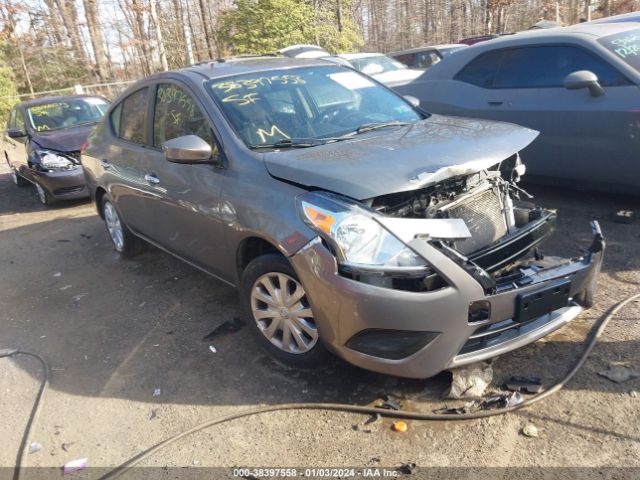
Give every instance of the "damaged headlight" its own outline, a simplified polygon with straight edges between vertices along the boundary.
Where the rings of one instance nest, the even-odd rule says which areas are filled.
[[[77,168],[79,166],[69,158],[61,154],[51,151],[35,151],[36,155],[40,158],[40,164],[42,169],[51,171],[70,170]]]
[[[299,210],[304,221],[330,243],[335,250],[340,264],[351,269],[360,270],[404,271],[417,272],[429,269],[427,263],[396,237],[383,227],[375,218],[377,214],[336,195],[312,192],[298,197]]]

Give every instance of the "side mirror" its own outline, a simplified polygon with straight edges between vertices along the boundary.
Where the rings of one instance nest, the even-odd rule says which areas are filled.
[[[420,107],[420,100],[417,98],[411,95],[404,95],[403,98],[410,103],[413,107],[418,108]]]
[[[7,135],[11,138],[17,139],[18,138],[22,138],[26,136],[27,136],[26,132],[21,130],[17,128],[10,128],[6,130]]]
[[[166,141],[163,145],[163,150],[165,158],[169,161],[175,163],[213,163],[211,146],[201,138],[195,135],[188,135],[179,137]]]
[[[362,69],[362,73],[364,73],[371,76],[378,74],[383,73],[384,69],[381,65],[374,63],[370,63],[372,64],[368,64]]]
[[[593,72],[586,70],[582,70],[571,73],[564,78],[564,87],[570,90],[588,88],[591,96],[596,97],[602,96],[605,92],[598,80],[598,77]]]

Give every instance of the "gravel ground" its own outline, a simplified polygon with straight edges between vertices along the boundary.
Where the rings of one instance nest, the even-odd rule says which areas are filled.
[[[435,408],[458,403],[441,399],[451,377],[446,373],[425,381],[398,379],[361,370],[334,359],[322,370],[295,371],[275,363],[259,349],[246,327],[210,340],[202,340],[220,324],[241,317],[235,290],[155,249],[133,260],[122,260],[112,249],[103,225],[90,202],[71,202],[48,208],[38,205],[33,187],[16,188],[3,164],[0,169],[0,347],[18,347],[43,354],[52,367],[51,383],[30,441],[41,443],[42,451],[26,456],[26,465],[58,468],[71,459],[87,457],[91,467],[113,467],[154,443],[206,419],[265,404],[272,405],[291,402],[338,402],[374,405],[387,393],[399,398],[404,408],[428,412]],[[421,467],[475,467],[463,476],[484,472],[476,467],[517,467],[516,478],[549,472],[569,478],[590,473],[599,478],[640,477],[640,399],[632,392],[640,390],[640,377],[618,385],[596,374],[612,363],[624,363],[640,371],[640,303],[627,307],[611,324],[589,361],[565,390],[541,404],[512,414],[476,421],[454,422],[410,422],[407,433],[394,433],[387,418],[365,425],[365,416],[317,411],[272,413],[244,419],[195,434],[144,460],[142,465],[162,467],[318,467],[322,466],[395,467],[411,461]],[[547,254],[574,255],[590,241],[589,219],[600,219],[608,244],[596,306],[556,334],[495,360],[494,388],[513,375],[540,376],[546,386],[561,378],[580,353],[589,326],[618,301],[640,290],[640,220],[626,226],[612,222],[612,213],[621,208],[640,210],[639,200],[531,186],[540,204],[559,209],[559,228],[543,249]],[[41,374],[37,362],[27,358],[0,359],[0,439],[0,466],[11,467]],[[530,422],[539,429],[537,438],[525,437],[520,430]],[[508,470],[490,470],[490,478],[513,476]],[[215,470],[216,474],[232,476],[232,469]],[[75,475],[97,477],[98,469]],[[564,467],[560,471],[528,467]],[[453,471],[443,469],[437,476],[443,478]],[[606,467],[634,467],[629,470],[610,470]],[[0,479],[12,472],[0,468]],[[188,470],[158,470],[169,474]]]

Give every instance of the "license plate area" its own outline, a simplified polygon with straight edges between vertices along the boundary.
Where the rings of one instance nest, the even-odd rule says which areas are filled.
[[[568,305],[571,288],[571,281],[567,279],[558,280],[543,288],[531,292],[519,294],[516,300],[516,313],[514,321],[522,323],[529,321]]]

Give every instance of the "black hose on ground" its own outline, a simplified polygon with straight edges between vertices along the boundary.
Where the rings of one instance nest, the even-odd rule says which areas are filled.
[[[30,437],[34,422],[38,415],[43,395],[49,383],[50,375],[50,371],[48,363],[39,355],[35,353],[20,350],[2,349],[0,352],[0,358],[7,357],[12,357],[20,355],[36,358],[41,363],[43,370],[43,374],[40,386],[36,395],[30,415],[22,437],[18,452],[17,451],[16,461],[14,469],[13,480],[19,480],[21,472],[21,468],[25,451],[27,447],[27,442]]]
[[[164,440],[131,458],[99,478],[99,480],[113,479],[123,474],[144,459],[161,449],[183,438],[212,426],[251,416],[270,412],[296,410],[316,410],[335,411],[416,420],[438,421],[447,420],[465,420],[478,419],[500,415],[533,405],[555,393],[565,386],[585,363],[603,332],[612,318],[629,303],[640,299],[640,292],[623,300],[614,306],[607,315],[601,318],[590,330],[590,337],[582,354],[574,366],[564,378],[550,388],[516,405],[493,410],[462,414],[449,414],[445,413],[433,414],[414,412],[402,410],[386,410],[378,408],[345,404],[323,403],[294,403],[259,407],[205,421],[189,429]],[[49,381],[49,366],[43,358],[36,354],[29,352],[17,350],[0,350],[0,358],[18,355],[27,355],[36,358],[42,363],[44,370],[44,376],[33,406],[17,457],[13,480],[19,480],[22,459],[34,420],[37,415],[44,391]]]

